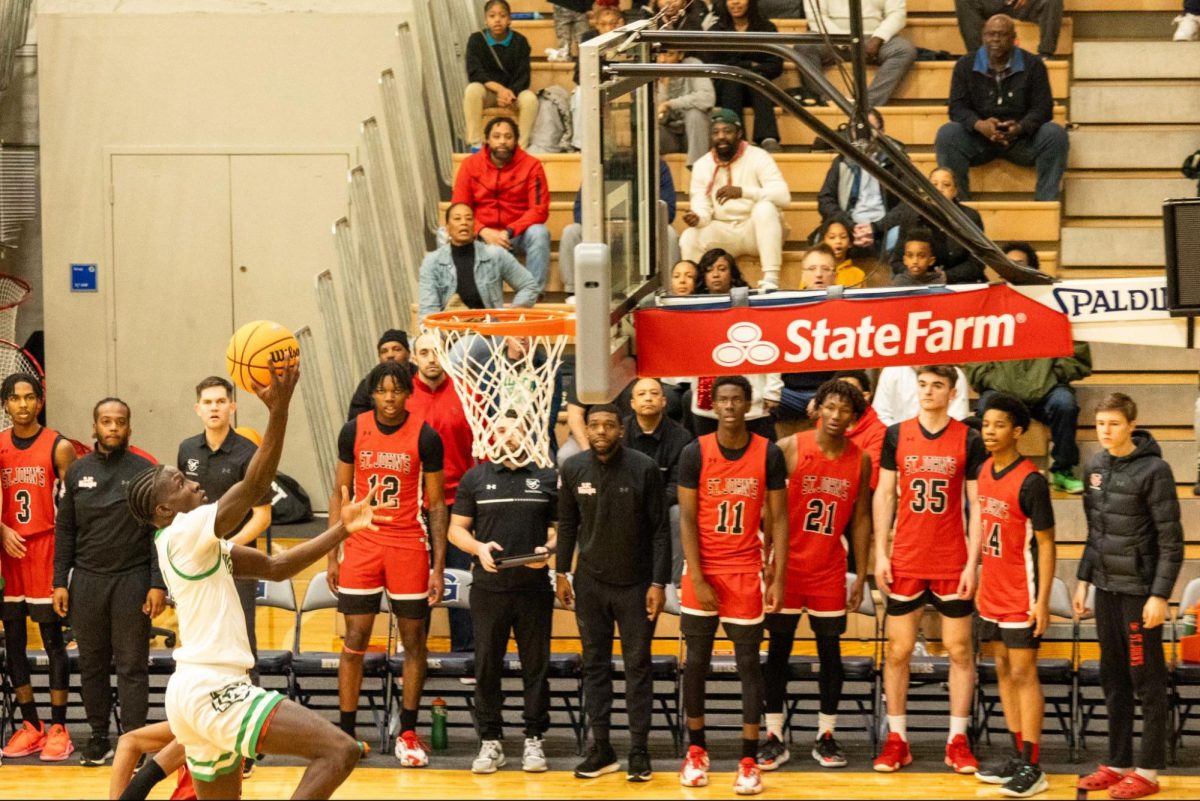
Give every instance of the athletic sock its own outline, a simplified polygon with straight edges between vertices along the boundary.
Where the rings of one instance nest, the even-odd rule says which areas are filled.
[[[818,738],[823,736],[827,732],[831,734],[835,733],[838,718],[837,714],[829,715],[822,713],[818,713]]]
[[[415,732],[419,710],[413,709],[402,708],[400,719],[400,729],[401,733],[411,731]]]
[[[40,729],[42,726],[37,710],[36,702],[32,701],[18,703],[22,713],[23,720],[35,726]]]
[[[1018,754],[1022,754],[1024,742],[1021,731],[1010,732],[1014,748]]]
[[[777,739],[782,741],[782,734],[785,716],[783,713],[766,713],[765,717],[768,736],[772,735]]]
[[[339,726],[342,730],[354,738],[356,738],[356,710],[352,711],[340,711],[339,714],[340,719]]]
[[[757,738],[750,739],[742,738],[742,758],[756,759],[758,751],[758,743]]]
[[[688,727],[689,745],[697,746],[703,749],[707,750],[705,728],[695,729],[689,728]]]
[[[1158,772],[1156,769],[1136,768],[1135,772],[1147,780],[1156,783],[1157,781]]]
[[[164,779],[166,775],[161,766],[153,759],[148,759],[145,764],[133,777],[120,797],[124,801],[141,801],[147,798],[152,788]]]
[[[950,720],[949,732],[947,742],[951,742],[956,736],[961,735],[966,736],[968,731],[970,721],[969,717],[959,717],[951,715]]]
[[[67,707],[64,703],[64,705],[51,705],[52,721],[52,725],[66,725]]]
[[[1022,756],[1025,762],[1032,765],[1038,765],[1040,756],[1040,743],[1025,741],[1023,745]]]
[[[903,741],[907,742],[907,715],[888,715],[887,720],[889,732],[897,734]]]

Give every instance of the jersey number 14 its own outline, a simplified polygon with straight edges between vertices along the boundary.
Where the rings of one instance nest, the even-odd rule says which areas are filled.
[[[985,536],[983,549],[984,553],[992,557],[999,558],[1002,556],[1002,548],[1001,527],[999,523],[993,523]]]

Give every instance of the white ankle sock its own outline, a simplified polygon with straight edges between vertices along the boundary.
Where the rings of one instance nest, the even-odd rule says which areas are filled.
[[[834,733],[837,723],[838,716],[836,714],[832,715],[828,715],[823,713],[818,713],[818,737],[822,736],[827,732]]]
[[[1137,768],[1135,772],[1144,778],[1151,782],[1157,782],[1158,771],[1154,769]]]
[[[888,714],[887,719],[889,732],[898,734],[903,741],[907,742],[907,716],[903,715],[893,716]]]
[[[766,723],[768,735],[774,735],[778,740],[782,741],[782,733],[785,716],[783,713],[765,713]]]
[[[954,739],[957,735],[967,735],[970,720],[969,717],[959,717],[951,715],[949,719],[950,723],[949,732],[947,740],[948,743]]]

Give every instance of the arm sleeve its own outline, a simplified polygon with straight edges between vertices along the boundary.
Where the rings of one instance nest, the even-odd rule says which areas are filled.
[[[989,387],[988,378],[995,368],[996,362],[986,362],[984,363],[973,363],[964,365],[963,370],[967,377],[970,386],[981,392]]]
[[[831,163],[817,196],[818,211],[823,222],[842,215],[843,211],[839,205],[838,194],[839,175],[843,160],[839,157]]]
[[[766,151],[749,151],[758,157],[754,165],[756,175],[760,188],[743,187],[743,196],[752,201],[767,200],[782,209],[791,202],[791,191],[776,162]]]
[[[431,313],[442,311],[442,305],[434,283],[434,277],[436,270],[436,257],[434,251],[425,255],[419,268],[419,295],[418,300],[419,310],[418,314],[422,318]]]
[[[555,565],[558,573],[568,573],[572,571],[576,546],[580,515],[574,492],[574,481],[567,469],[560,472],[558,484],[558,507],[557,548]]]
[[[1053,371],[1055,375],[1061,383],[1069,384],[1092,375],[1092,361],[1089,343],[1076,341],[1074,345],[1073,357],[1055,359]]]
[[[699,216],[699,226],[704,226],[710,223],[713,217],[712,199],[708,196],[707,191],[708,183],[713,179],[714,163],[711,158],[702,157],[693,164],[692,175],[689,190],[690,211]]]
[[[783,71],[783,61],[779,56],[763,53],[754,53],[752,57],[753,69],[764,77],[772,80],[782,75]],[[762,30],[764,32],[778,32],[777,26],[768,19]]]
[[[442,471],[444,466],[444,447],[440,435],[427,423],[422,423],[418,441],[418,451],[421,464],[422,472],[431,473]]]
[[[476,205],[472,196],[471,189],[472,174],[476,168],[475,163],[469,158],[459,164],[452,191],[451,203],[466,203],[474,209]],[[476,231],[480,229],[480,224],[476,220]]]
[[[975,124],[981,119],[980,114],[973,108],[970,96],[970,77],[972,69],[972,56],[968,54],[960,58],[953,70],[948,104],[950,120],[958,123],[969,132],[974,131]]]
[[[898,469],[897,462],[897,450],[899,438],[899,424],[895,424],[888,427],[884,438],[879,460],[880,468],[895,471]]]
[[[889,426],[899,422],[898,418],[900,410],[895,398],[897,384],[899,375],[898,370],[909,369],[901,367],[895,368],[887,367],[880,372],[872,401],[873,406],[880,419],[884,424]]]
[[[67,587],[68,577],[74,562],[77,530],[74,496],[76,483],[75,479],[76,471],[68,469],[64,484],[64,492],[58,504],[55,526],[55,538],[53,587]]]
[[[666,203],[668,212],[668,224],[674,223],[677,207],[677,195],[671,171],[666,162],[660,159],[659,164],[659,198]]]
[[[342,427],[338,437],[338,460],[346,464],[354,465],[356,461],[355,456],[356,420],[352,419]]]
[[[161,571],[159,561],[158,550],[153,539],[153,531],[149,531],[147,536],[150,552],[150,584],[152,589],[167,590],[166,584]]]
[[[767,456],[767,487],[768,491],[786,489],[787,483],[787,471],[786,460],[780,448],[771,441],[768,445]]]
[[[456,489],[455,498],[452,514],[474,519],[476,515],[476,506],[474,494],[480,469],[478,466],[471,468],[461,477]]]
[[[360,414],[373,408],[373,404],[370,391],[367,386],[365,377],[356,388],[354,394],[351,399],[347,415],[347,420],[352,421]]]
[[[672,563],[671,556],[671,537],[664,485],[661,474],[656,464],[648,459],[644,472],[644,484],[643,501],[646,505],[646,520],[653,528],[653,555],[652,582],[663,585],[670,583]]]
[[[1157,559],[1150,594],[1167,600],[1171,596],[1183,562],[1183,532],[1181,524],[1180,511],[1174,476],[1169,465],[1160,458],[1149,476],[1146,497],[1157,535]]]
[[[502,279],[516,292],[512,304],[515,307],[529,308],[535,305],[539,293],[536,279],[532,275],[510,252],[502,248],[491,248],[500,262]]]
[[[494,65],[493,61],[486,51],[488,46],[482,32],[475,32],[469,37],[466,50],[466,62],[468,83],[485,83],[495,78],[488,65]]]
[[[531,49],[528,39],[521,33],[514,31],[513,41],[510,46],[513,50],[513,56],[516,61],[511,79],[512,85],[508,87],[515,95],[531,88]]]
[[[1021,510],[1029,519],[1035,531],[1045,531],[1055,526],[1055,519],[1047,479],[1039,472],[1034,472],[1027,476],[1023,482],[1019,494],[1019,502]]]
[[[1027,78],[1026,97],[1028,105],[1025,115],[1020,119],[1021,135],[1032,137],[1042,125],[1053,119],[1053,96],[1046,67],[1039,57],[1029,56],[1026,60]]]
[[[968,429],[966,446],[967,460],[965,476],[967,481],[977,480],[981,467],[988,457],[987,451],[980,434],[973,429]]]
[[[882,20],[876,29],[871,35],[879,38],[886,42],[896,36],[905,26],[907,21],[906,0],[886,0],[882,5]]]
[[[700,77],[693,78],[677,79],[685,81],[685,87],[688,91],[668,101],[672,109],[682,111],[694,108],[707,113],[715,104],[715,88],[711,79]],[[703,63],[698,59],[694,59],[690,57],[684,59],[684,63]]]
[[[544,224],[548,219],[550,204],[550,195],[546,176],[543,166],[534,157],[529,156],[533,163],[527,178],[527,210],[509,225],[515,235],[520,235],[531,226],[537,224]]]
[[[699,488],[701,462],[699,440],[690,443],[685,447],[680,455],[678,473],[678,486],[694,490]]]

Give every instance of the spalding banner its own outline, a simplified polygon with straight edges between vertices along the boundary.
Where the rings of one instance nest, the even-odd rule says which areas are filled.
[[[1073,349],[1068,317],[1001,284],[971,290],[881,298],[837,299],[783,306],[714,309],[656,308],[636,311],[638,374],[651,377],[761,373],[783,373],[952,362],[956,363],[1071,356]]]

